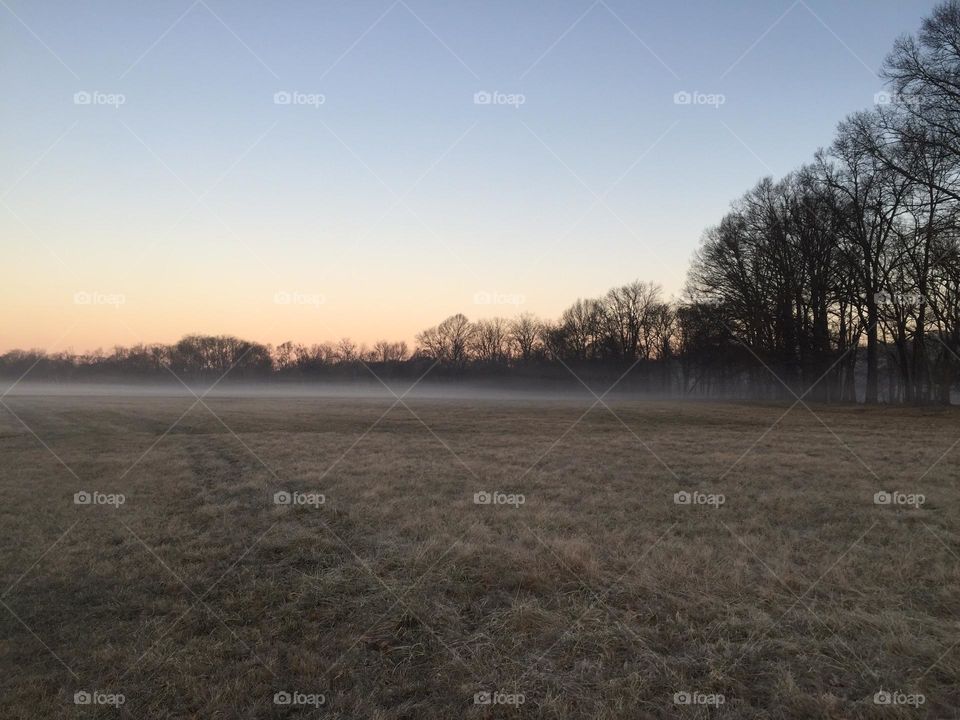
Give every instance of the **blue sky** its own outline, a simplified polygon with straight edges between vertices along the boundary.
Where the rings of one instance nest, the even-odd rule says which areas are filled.
[[[12,277],[0,291],[5,317],[0,349],[28,346],[88,348],[137,341],[169,341],[187,332],[229,332],[266,341],[412,339],[415,332],[459,310],[473,317],[529,311],[553,317],[572,300],[636,278],[660,281],[668,294],[679,293],[690,257],[704,228],[718,220],[730,202],[765,174],[780,175],[809,159],[847,113],[869,106],[882,84],[876,73],[897,35],[915,31],[935,2],[878,0],[627,2],[623,0],[440,2],[429,0],[271,3],[215,0],[138,3],[4,0],[0,7],[0,122],[6,142],[0,148],[0,238]],[[76,292],[122,295],[123,305],[100,308],[75,303]],[[675,104],[678,91],[723,96],[722,104]],[[476,305],[475,295],[485,292],[522,299],[522,304]],[[299,307],[275,302],[278,291],[323,299]],[[476,104],[474,94],[486,92],[514,102]],[[277,93],[297,93],[292,104],[275,104]],[[76,104],[75,93],[88,93],[90,104]]]

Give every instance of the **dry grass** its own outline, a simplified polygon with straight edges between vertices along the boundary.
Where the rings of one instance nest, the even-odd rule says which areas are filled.
[[[370,430],[392,401],[207,399],[223,423],[198,404],[157,442],[194,399],[96,399],[8,397],[4,400],[52,452],[0,407],[0,474],[3,585],[1,717],[261,718],[706,717],[755,718],[944,717],[960,708],[960,548],[957,523],[959,447],[926,472],[960,436],[957,411],[813,407],[822,422],[800,405],[774,425],[787,407],[705,404],[616,403],[608,410],[574,402],[410,401],[391,410]],[[920,509],[876,506],[872,496],[880,489],[924,493]],[[276,506],[271,495],[278,489],[326,494],[322,508]],[[674,492],[684,488],[725,495],[721,508],[675,505]],[[873,696],[880,688],[925,695],[923,706],[877,706]],[[123,693],[122,708],[74,705],[76,690]],[[483,489],[524,494],[522,507],[475,505],[472,496]],[[74,505],[78,490],[125,494],[120,508]],[[323,707],[274,705],[275,692],[323,693]],[[485,691],[524,694],[522,705],[476,705],[474,694]],[[723,694],[720,707],[675,704],[675,692]]]

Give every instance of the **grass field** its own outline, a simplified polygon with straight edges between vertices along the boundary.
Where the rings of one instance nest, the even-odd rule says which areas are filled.
[[[0,407],[0,501],[3,575],[0,715],[4,718],[487,718],[754,718],[955,717],[960,711],[960,486],[960,412],[948,409],[831,408],[688,403],[616,402],[606,408],[573,401],[516,402],[367,399],[140,398],[10,397]],[[889,504],[874,503],[878,491],[906,493]],[[92,504],[75,504],[77,492],[99,493]],[[295,493],[295,504],[276,504],[275,492]],[[497,502],[477,504],[475,494],[496,491]],[[674,501],[683,490],[699,493],[689,505]],[[75,704],[77,692],[93,694],[91,704]]]

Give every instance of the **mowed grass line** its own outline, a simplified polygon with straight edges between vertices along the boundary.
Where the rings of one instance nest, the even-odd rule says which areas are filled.
[[[2,660],[4,717],[427,717],[950,717],[958,707],[960,579],[955,452],[924,474],[960,435],[960,415],[951,410],[832,408],[799,406],[773,426],[787,406],[690,403],[610,402],[611,411],[582,402],[406,401],[371,427],[393,402],[366,400],[208,398],[187,414],[149,453],[142,455],[193,402],[192,398],[21,398],[7,398],[12,410],[80,477],[79,482],[10,414],[0,415],[0,483],[4,595]],[[123,692],[122,708],[73,705],[74,691]],[[874,505],[875,491],[923,493],[927,500],[918,508]],[[872,698],[881,689],[924,694],[924,706],[877,706]],[[82,490],[125,495],[121,507],[74,506],[73,494]],[[274,505],[277,490],[326,495],[321,507]],[[325,696],[321,707],[275,705],[278,690]],[[484,491],[524,496],[523,505],[476,505],[473,494]],[[680,490],[725,496],[721,506],[674,504]],[[724,698],[720,706],[674,703],[680,692]],[[496,692],[521,704],[475,705],[479,692]]]

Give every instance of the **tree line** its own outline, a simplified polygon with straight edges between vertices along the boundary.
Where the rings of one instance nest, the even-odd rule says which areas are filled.
[[[369,348],[345,339],[310,346],[289,342],[274,347],[227,336],[188,336],[171,345],[139,345],[83,355],[16,350],[0,356],[0,375],[56,378],[119,375],[153,376],[173,372],[179,376],[286,377],[388,375],[503,376],[601,380],[676,396],[776,398],[798,396],[829,402],[948,403],[960,376],[960,286],[960,0],[938,5],[916,34],[899,38],[881,69],[888,88],[876,96],[876,106],[843,119],[831,143],[783,179],[764,178],[732,204],[728,213],[705,232],[693,259],[682,299],[664,299],[659,284],[639,280],[611,289],[601,297],[577,300],[552,321],[529,314],[473,321],[458,313],[417,334],[413,349],[404,342],[379,341]]]
[[[719,344],[727,333],[776,373],[793,390],[812,388],[811,394],[821,400],[947,402],[956,380],[960,334],[960,256],[957,239],[958,202],[960,198],[960,1],[940,3],[917,34],[898,39],[882,70],[889,89],[877,94],[875,108],[853,114],[840,123],[831,145],[817,152],[811,161],[778,181],[766,177],[733,204],[728,214],[707,231],[690,269],[689,292],[695,303],[683,311],[702,325],[701,352]],[[705,355],[699,360],[711,382],[722,382],[722,374],[751,359],[725,352],[713,359]]]
[[[144,377],[172,375],[187,378],[229,375],[233,378],[336,376],[363,376],[366,367],[376,374],[410,375],[425,367],[438,368],[438,375],[495,374],[525,370],[528,378],[547,365],[564,362],[618,365],[623,362],[654,361],[669,355],[674,311],[670,303],[663,301],[659,285],[637,281],[609,291],[603,298],[576,301],[554,324],[527,312],[513,318],[494,317],[471,322],[464,314],[456,314],[417,334],[417,344],[412,350],[405,341],[379,341],[370,346],[355,343],[350,338],[310,345],[288,342],[273,346],[229,336],[189,335],[173,344],[141,344],[85,353],[12,350],[0,356],[0,374],[6,377],[25,375],[38,379],[76,379],[96,377]]]

